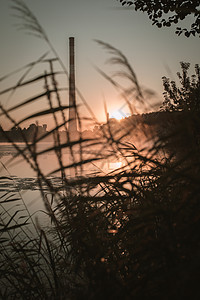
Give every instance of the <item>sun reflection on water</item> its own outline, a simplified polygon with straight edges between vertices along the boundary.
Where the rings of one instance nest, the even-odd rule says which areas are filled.
[[[120,161],[116,162],[109,162],[109,169],[112,170],[118,169],[122,167],[122,162]]]

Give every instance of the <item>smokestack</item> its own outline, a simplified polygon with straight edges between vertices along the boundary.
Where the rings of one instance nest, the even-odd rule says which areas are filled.
[[[76,106],[76,102],[75,83],[75,68],[74,49],[74,37],[70,37],[69,40],[69,65],[70,69],[69,76],[69,106],[71,106],[69,109],[69,122],[68,129],[70,137],[73,137],[77,132],[77,125]]]

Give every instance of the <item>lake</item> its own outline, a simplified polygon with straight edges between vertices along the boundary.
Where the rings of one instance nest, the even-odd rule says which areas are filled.
[[[41,195],[41,190],[38,184],[38,179],[37,174],[25,160],[22,156],[17,155],[17,151],[13,145],[9,143],[0,143],[0,193],[1,201],[4,201],[6,196],[17,194],[24,202],[31,214],[33,214],[37,211],[41,210],[45,210]],[[50,151],[43,154],[38,157],[38,164],[44,176],[48,178],[52,185],[62,190],[62,181],[60,172],[54,173],[50,173],[59,168],[59,162],[54,151]],[[123,166],[124,162],[119,158],[112,158],[98,161],[92,162],[84,166],[81,174],[77,173],[77,175],[82,175],[87,176],[93,174],[107,174]],[[70,164],[70,159],[71,155],[68,149],[64,149],[62,153],[62,161],[64,165]],[[37,153],[53,146],[53,143],[37,143]],[[66,169],[65,174],[67,179],[68,178],[75,176],[74,169]],[[25,147],[25,143],[15,143],[22,151]],[[76,148],[75,155],[79,161],[80,157],[79,148]],[[88,153],[84,152],[84,159],[90,158],[90,152],[87,148]],[[48,188],[44,182],[42,185],[42,190],[47,192]],[[14,203],[5,204],[9,206]],[[146,144],[142,143],[143,147]],[[152,144],[148,145],[152,147]],[[94,153],[93,157],[95,157]]]
[[[17,151],[13,145],[9,143],[0,143],[0,193],[1,201],[5,201],[5,195],[18,195],[24,202],[31,214],[33,214],[37,211],[46,209],[41,198],[40,188],[38,184],[37,174],[21,156],[17,156]],[[38,159],[38,163],[44,175],[48,177],[53,186],[62,189],[61,173],[49,174],[53,171],[59,168],[58,160],[54,152],[50,150],[50,152],[40,155]],[[106,160],[89,164],[83,170],[83,175],[98,173],[107,173],[122,166],[122,161],[116,160]],[[37,151],[42,151],[52,146],[52,143],[39,143],[37,146]],[[62,153],[62,160],[64,164],[68,164],[70,155],[69,150]],[[22,151],[26,145],[24,143],[15,143]],[[66,177],[70,177],[72,175],[70,170],[67,169],[66,173]],[[48,190],[47,186],[43,183],[43,191]],[[8,203],[9,207],[14,203]]]

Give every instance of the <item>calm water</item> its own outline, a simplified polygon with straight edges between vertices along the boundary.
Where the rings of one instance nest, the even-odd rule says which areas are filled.
[[[45,225],[47,222],[47,216],[43,213],[38,213],[40,211],[46,211],[41,195],[41,191],[38,185],[37,176],[35,172],[25,160],[21,156],[17,156],[17,151],[10,143],[1,143],[0,146],[0,213],[4,210],[9,212],[12,216],[18,208],[22,209],[27,208],[34,219],[37,211],[37,216],[39,215],[40,223]],[[61,175],[58,173],[50,174],[59,167],[58,159],[53,151],[39,156],[38,163],[44,175],[48,177],[54,187],[58,187],[62,190],[62,184]],[[102,173],[106,174],[121,167],[123,165],[123,161],[113,159],[109,161],[105,160],[87,165],[83,171],[82,175],[86,175],[96,173]],[[62,159],[64,165],[68,165],[70,163],[69,156],[70,158],[69,152],[65,151],[63,154]],[[50,143],[40,143],[37,147],[37,151],[41,151],[52,146]],[[5,202],[5,200],[14,198],[12,197],[22,199],[16,202]],[[68,169],[65,173],[67,177],[75,176]],[[26,145],[22,143],[18,143],[18,148],[23,149]],[[48,190],[47,186],[43,183],[43,192]],[[86,156],[85,159],[90,158]]]
[[[16,186],[20,190],[38,190],[37,179],[37,175],[27,162],[21,156],[17,156],[17,151],[14,146],[9,143],[0,143],[0,176],[10,176],[13,180],[12,182],[5,179],[0,181],[0,190],[4,189],[6,190],[14,188],[16,189]],[[50,174],[55,170],[59,168],[59,163],[55,154],[52,150],[51,152],[46,153],[39,156],[38,159],[39,166],[45,176],[47,176],[56,186],[60,185],[59,180],[61,175],[58,173]],[[107,173],[121,167],[123,163],[122,161],[114,159],[108,160],[103,160],[85,165],[83,169],[83,175],[100,172]],[[67,165],[71,163],[69,159],[70,155],[69,150],[65,150],[62,154],[62,159],[63,165]],[[39,143],[37,146],[37,152],[47,149],[54,145],[50,143]],[[25,145],[24,143],[17,143],[17,145],[20,149],[24,149]],[[75,175],[71,174],[70,170],[66,169],[66,177]],[[84,159],[92,158],[90,155],[84,154]],[[79,152],[77,149],[77,157],[78,157],[77,161],[80,161]],[[142,147],[144,147],[145,143],[143,140]]]
[[[29,165],[22,157],[16,156],[17,152],[15,148],[11,144],[7,143],[1,143],[0,146],[0,198],[3,203],[1,206],[1,211],[8,210],[11,215],[14,211],[18,209],[22,209],[26,206],[31,214],[33,214],[33,218],[35,218],[35,212],[42,210],[45,211],[45,208],[43,202],[41,199],[40,191],[37,182],[37,177],[35,172]],[[49,154],[47,155],[41,156],[40,161],[42,168],[49,172],[54,163],[53,156]],[[7,199],[14,199],[18,198],[22,200],[11,202],[5,203],[4,201]],[[22,150],[26,145],[22,143],[17,143],[18,147]],[[49,145],[45,144],[40,144],[40,150],[44,149]],[[60,181],[55,176],[55,184],[59,184]],[[44,213],[42,218],[45,218]]]
[[[0,181],[0,190],[5,189],[5,190],[10,189],[10,190],[17,187],[20,190],[38,190],[37,181],[37,175],[27,162],[20,156],[16,156],[17,154],[17,150],[11,144],[7,143],[0,143],[0,176],[9,176],[13,179],[14,187],[10,179],[9,181],[5,179]],[[44,175],[48,177],[56,186],[59,185],[60,174],[58,173],[51,175],[50,173],[60,167],[59,166],[58,160],[54,152],[52,151],[39,156],[38,162],[41,169]],[[120,167],[122,163],[119,161],[114,160],[112,161],[105,161],[97,162],[87,165],[87,167],[84,167],[83,173],[84,175],[97,172],[108,172]],[[53,145],[49,143],[40,143],[37,147],[37,151],[41,151],[47,149]],[[69,158],[69,152],[64,152],[62,158],[63,164],[66,165],[70,163]],[[17,143],[18,147],[22,150],[25,146],[25,143]],[[70,170],[66,170],[66,176],[70,176]]]
[[[23,199],[28,207],[32,213],[37,210],[44,209],[44,206],[41,200],[40,189],[38,185],[37,179],[37,175],[27,162],[20,156],[16,156],[17,154],[17,150],[11,144],[7,143],[0,143],[0,196],[5,195],[6,192],[20,194],[19,196]],[[48,178],[54,186],[62,188],[62,182],[60,174],[58,173],[52,175],[48,175],[53,171],[60,167],[59,166],[58,160],[54,152],[49,152],[38,157],[39,165],[44,175],[49,177]],[[121,161],[105,161],[99,163],[91,164],[83,169],[84,175],[89,173],[106,172],[106,173],[121,166]],[[37,151],[41,151],[52,146],[52,144],[48,143],[40,143],[37,147]],[[62,159],[64,164],[69,164],[69,152],[64,152]],[[18,147],[22,150],[25,146],[25,143],[17,143]],[[70,170],[67,170],[65,175],[70,177]],[[47,187],[44,183],[43,190],[47,190]]]

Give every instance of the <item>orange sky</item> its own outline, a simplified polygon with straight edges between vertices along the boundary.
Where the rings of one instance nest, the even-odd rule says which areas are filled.
[[[125,101],[115,89],[96,70],[94,65],[109,74],[121,69],[104,63],[111,56],[93,40],[98,39],[108,43],[119,49],[125,54],[138,77],[138,81],[143,87],[151,89],[157,93],[157,100],[162,101],[162,75],[176,79],[176,72],[180,70],[179,61],[189,61],[194,69],[194,63],[199,63],[199,47],[200,43],[198,37],[177,37],[174,33],[174,28],[159,29],[152,25],[148,17],[144,14],[130,10],[123,10],[119,2],[112,0],[84,0],[60,0],[56,1],[50,0],[26,0],[27,4],[36,16],[46,32],[50,40],[68,70],[68,36],[74,36],[76,40],[76,84],[95,115],[100,122],[106,119],[104,101],[110,115],[116,110],[121,112],[122,106],[125,116],[130,111],[124,106]],[[13,12],[10,8],[10,1],[1,0],[0,21],[1,52],[0,71],[0,77],[31,62],[36,60],[49,50],[49,58],[53,55],[45,41],[21,31],[17,31],[15,24],[21,22],[12,16]],[[17,91],[11,98],[9,93],[0,99],[1,103],[8,108],[27,98],[44,91],[43,85],[39,88],[33,86],[26,90],[22,89]],[[17,111],[12,116],[17,120],[43,108],[47,108],[47,101],[43,99],[33,105]],[[0,81],[0,90],[17,82],[22,74],[20,73],[6,81]],[[44,73],[46,66],[35,69],[28,75],[29,79],[39,73]],[[85,117],[90,115],[77,95],[77,101],[80,105],[80,111]],[[68,87],[67,77],[59,76],[57,80],[61,87]],[[38,122],[47,123],[51,127],[51,121],[44,117]],[[67,104],[68,97],[66,92],[62,97],[63,103]],[[2,125],[6,126],[5,120],[1,121]]]

